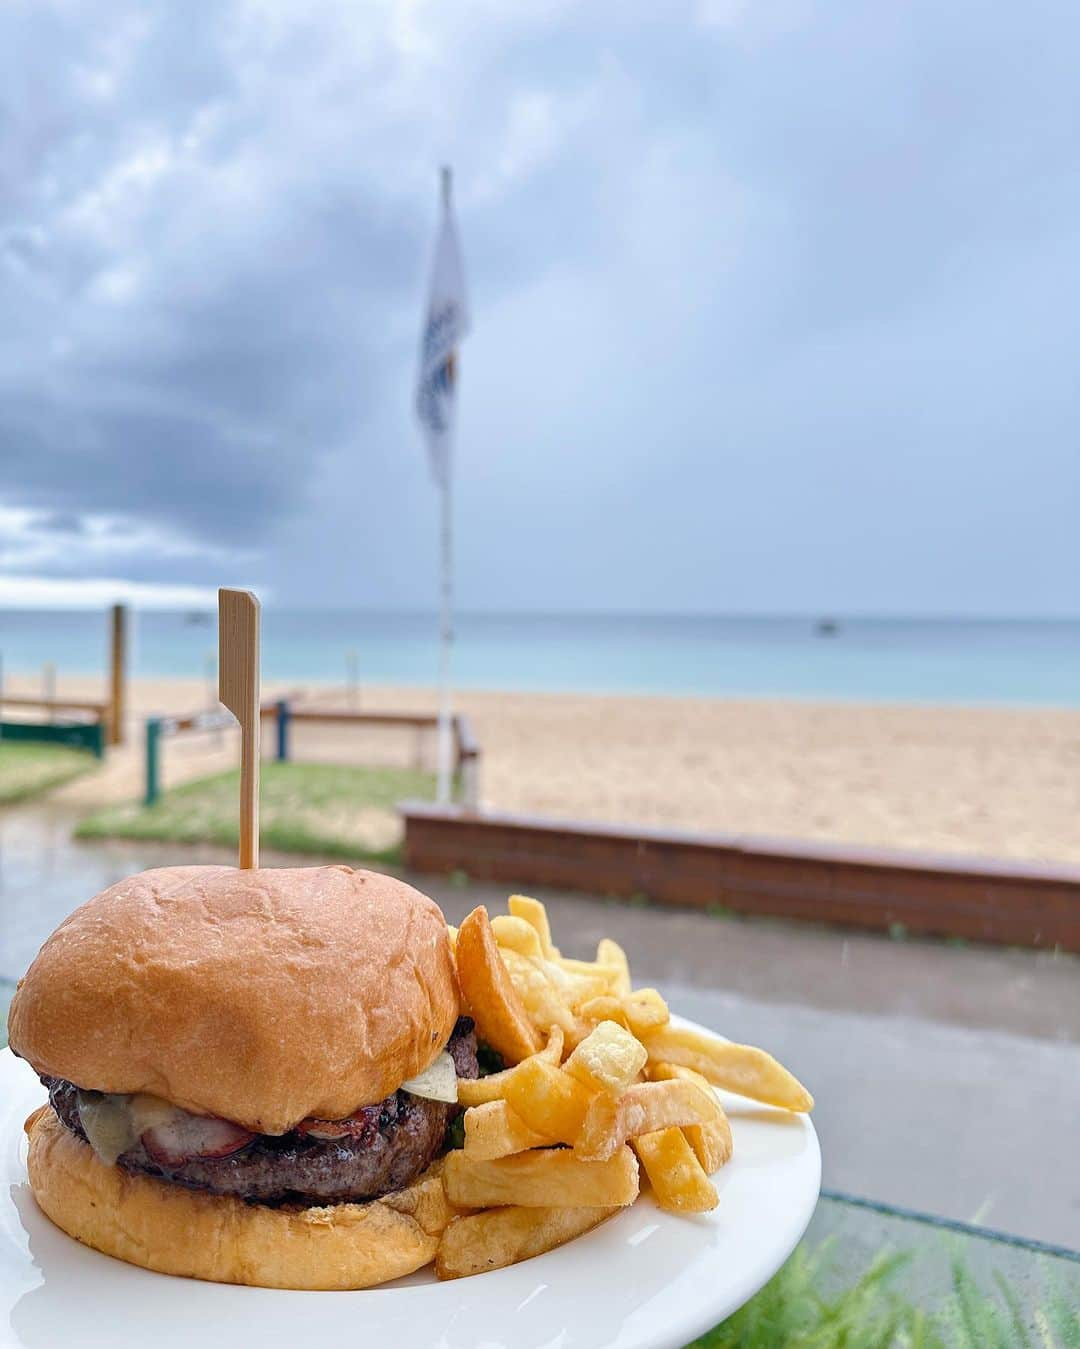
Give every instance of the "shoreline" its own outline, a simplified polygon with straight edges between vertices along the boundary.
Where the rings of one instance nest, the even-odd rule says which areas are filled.
[[[736,833],[1048,862],[1080,862],[1080,707],[884,703],[782,698],[456,690],[455,708],[469,716],[483,752],[481,799],[499,811],[725,834]],[[208,706],[210,691],[206,679],[136,677],[129,682],[128,744],[111,754],[104,771],[60,790],[61,799],[102,803],[136,796],[142,773],[141,721],[149,715],[192,712]],[[410,762],[435,750],[413,735],[364,728],[348,732],[298,724],[292,729],[295,758],[335,762]],[[236,761],[231,731],[170,740],[164,753],[165,785],[226,768]],[[434,711],[438,699],[433,687],[361,685],[355,691],[359,709]],[[350,706],[349,691],[329,682],[267,680],[264,700],[303,690],[314,703]],[[59,674],[59,696],[103,698],[102,677]],[[10,693],[39,693],[41,677],[9,675],[4,684]]]
[[[530,687],[521,685],[455,683],[453,695],[542,699],[644,700],[759,705],[783,704],[795,707],[850,707],[871,710],[924,710],[931,711],[1016,712],[1039,711],[1080,714],[1080,691],[1075,702],[1047,701],[1035,699],[985,699],[954,697],[917,698],[858,696],[824,692],[793,693],[730,690],[720,693],[659,689]],[[303,689],[346,696],[349,687],[338,680],[303,676],[263,675],[263,689],[290,690]],[[393,698],[410,693],[426,700],[438,699],[438,686],[431,682],[402,679],[389,683],[363,680],[355,686],[361,695],[387,693]],[[104,677],[95,671],[67,670],[57,672],[57,690],[73,697],[93,697],[106,686]],[[195,675],[143,673],[130,676],[129,684],[174,689],[183,694],[205,686],[206,680]],[[41,670],[3,670],[3,689],[15,693],[26,694],[41,691]]]

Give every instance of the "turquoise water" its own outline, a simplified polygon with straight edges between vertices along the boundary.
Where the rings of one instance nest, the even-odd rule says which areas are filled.
[[[761,618],[473,614],[459,617],[455,658],[455,682],[464,687],[565,691],[572,690],[969,702],[1080,704],[1080,622],[839,620],[836,636],[820,636],[810,618]],[[349,649],[354,650],[361,682],[433,684],[436,677],[436,623],[427,615],[265,609],[263,619],[264,678],[345,682]],[[93,673],[104,670],[107,628],[102,612],[0,611],[0,656],[7,671],[30,671],[51,660],[62,673]],[[147,611],[135,617],[133,672],[148,675],[202,676],[216,644],[216,617]]]

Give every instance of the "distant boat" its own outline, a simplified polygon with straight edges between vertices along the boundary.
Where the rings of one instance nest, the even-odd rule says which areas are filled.
[[[184,620],[185,624],[193,626],[210,626],[212,619],[212,615],[204,611],[190,611],[185,614]]]
[[[825,617],[817,620],[814,630],[816,635],[822,637],[832,637],[838,635],[840,631],[840,624],[834,619]]]

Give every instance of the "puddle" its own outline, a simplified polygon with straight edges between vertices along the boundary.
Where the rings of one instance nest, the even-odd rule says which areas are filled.
[[[71,836],[80,812],[54,804],[37,802],[0,811],[0,978],[15,979],[22,974],[47,936],[74,908],[123,877],[154,866],[169,865],[178,861],[177,848],[163,843],[121,841],[78,841]],[[228,850],[183,848],[183,861],[233,861],[233,854]]]

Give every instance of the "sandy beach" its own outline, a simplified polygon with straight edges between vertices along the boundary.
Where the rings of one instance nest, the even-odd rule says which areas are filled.
[[[483,750],[481,789],[485,805],[515,812],[723,832],[736,832],[1052,861],[1080,861],[1080,710],[938,707],[629,696],[462,692],[456,705],[471,718]],[[142,783],[142,722],[151,713],[185,713],[208,706],[208,688],[202,680],[140,679],[131,681],[127,746],[111,753],[105,770],[61,788],[62,798],[89,806],[136,796]],[[295,727],[293,757],[326,761],[412,762],[419,749],[430,763],[435,745],[405,733]],[[234,764],[234,736],[223,731],[169,741],[164,760],[166,786]],[[371,709],[435,709],[433,690],[361,687],[357,705]],[[266,699],[287,693],[330,706],[346,705],[344,689],[266,685]],[[60,695],[87,698],[103,696],[100,679],[71,677],[59,680]],[[9,692],[38,692],[38,678],[10,676],[5,685]]]

